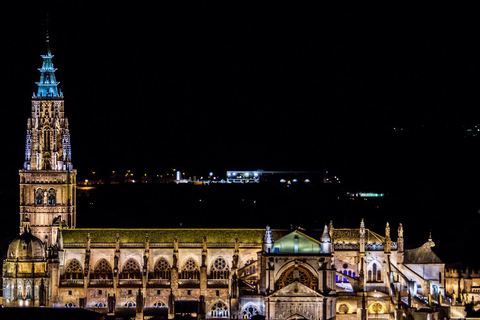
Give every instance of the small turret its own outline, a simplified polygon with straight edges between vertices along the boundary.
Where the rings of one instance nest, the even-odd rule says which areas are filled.
[[[263,244],[263,248],[264,252],[269,253],[271,253],[274,243],[270,226],[267,225],[266,228]]]
[[[330,254],[331,252],[331,239],[327,225],[325,225],[323,233],[320,240],[321,240],[321,250],[322,254]]]

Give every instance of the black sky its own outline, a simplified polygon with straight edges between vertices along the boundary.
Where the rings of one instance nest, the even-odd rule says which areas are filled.
[[[26,6],[2,4],[3,118],[0,134],[5,138],[3,151],[7,181],[17,181],[17,170],[22,166],[26,120],[29,116],[31,96],[39,77],[40,55],[45,53],[45,16],[49,13],[49,32],[57,79],[65,96],[66,113],[70,121],[74,163],[80,174],[91,171],[128,169],[150,171],[164,170],[176,167],[188,171],[222,171],[227,169],[336,170],[349,179],[359,179],[379,185],[393,172],[399,176],[414,175],[427,168],[435,172],[449,171],[468,157],[473,164],[474,147],[463,149],[456,143],[444,140],[450,134],[443,129],[479,122],[478,101],[478,7],[462,5],[449,7],[440,5],[367,3],[317,4],[298,2],[168,2],[103,5],[80,2],[72,4],[44,2]],[[435,141],[415,137],[424,127],[441,132]],[[411,140],[398,142],[392,133],[392,127],[407,128]],[[453,163],[445,160],[453,154],[464,158]]]

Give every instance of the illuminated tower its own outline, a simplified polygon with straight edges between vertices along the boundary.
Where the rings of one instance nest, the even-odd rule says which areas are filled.
[[[74,228],[76,223],[76,199],[75,195],[76,173],[72,166],[70,138],[67,119],[64,114],[64,97],[58,86],[52,61],[53,56],[50,52],[48,31],[46,40],[47,48],[47,55],[41,55],[43,62],[40,72],[40,81],[36,83],[39,89],[32,99],[31,118],[28,118],[25,151],[25,160],[23,168],[19,171],[20,179],[20,233],[24,232],[26,225],[30,228],[33,235],[50,245],[56,241],[58,227],[61,223],[64,228]]]

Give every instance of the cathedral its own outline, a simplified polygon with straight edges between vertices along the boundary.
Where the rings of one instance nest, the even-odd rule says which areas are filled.
[[[64,97],[58,86],[47,36],[47,53],[41,56],[43,60],[37,92],[32,97],[31,116],[27,121],[24,166],[19,172],[20,202],[19,236],[11,241],[3,266],[3,306],[10,307],[86,308],[114,318],[151,319],[303,319],[320,320],[413,319],[418,320],[465,319],[465,305],[474,299],[479,284],[470,276],[448,269],[432,249],[434,242],[430,236],[421,247],[406,250],[402,224],[395,226],[393,233],[387,221],[381,234],[369,229],[364,220],[358,221],[358,228],[344,228],[335,226],[333,221],[320,230],[262,228],[258,229],[194,229],[182,228],[120,229],[89,229],[76,227],[76,171],[72,163],[69,127],[64,108]]]

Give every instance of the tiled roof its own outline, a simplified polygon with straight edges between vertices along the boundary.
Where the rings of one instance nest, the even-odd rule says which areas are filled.
[[[86,243],[87,235],[90,234],[91,243],[115,243],[118,234],[120,243],[144,243],[147,235],[150,243],[173,243],[177,239],[179,243],[202,243],[205,235],[207,243],[234,243],[237,236],[239,243],[256,243],[261,244],[265,233],[265,229],[209,229],[205,228],[201,229],[180,229],[175,228],[167,229],[104,229],[92,228],[90,229],[66,229],[62,230],[63,240],[64,244],[77,243]],[[273,238],[277,239],[288,233],[281,230],[272,230]]]

